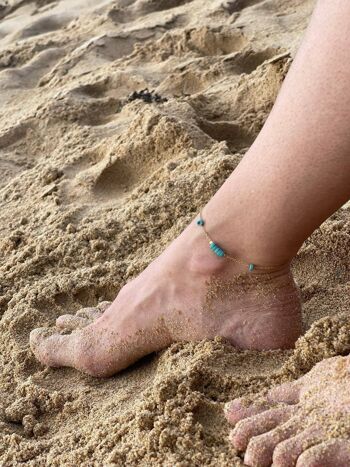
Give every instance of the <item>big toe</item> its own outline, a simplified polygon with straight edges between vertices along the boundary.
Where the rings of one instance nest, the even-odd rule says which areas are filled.
[[[37,359],[46,366],[55,367],[59,367],[64,366],[71,367],[95,377],[107,377],[128,366],[129,362],[123,354],[117,359],[110,346],[98,345],[105,340],[107,336],[94,327],[94,323],[80,330],[76,330],[70,334],[63,335],[55,333],[46,328],[41,328],[33,330],[30,335],[30,345],[33,352]]]
[[[37,328],[30,332],[30,346],[34,354],[39,361],[45,365],[53,367],[64,366],[75,366],[76,350],[76,334],[66,335],[62,335],[50,332],[47,328]]]

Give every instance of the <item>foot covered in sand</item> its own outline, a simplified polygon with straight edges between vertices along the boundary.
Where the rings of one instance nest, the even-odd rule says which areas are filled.
[[[147,354],[163,349],[177,341],[193,341],[221,336],[239,348],[261,350],[266,349],[291,348],[301,333],[300,298],[288,266],[268,273],[248,273],[239,265],[215,256],[209,249],[206,241],[199,231],[190,226],[154,261],[135,279],[124,286],[112,304],[101,303],[98,308],[83,310],[75,315],[63,315],[56,320],[56,329],[35,329],[30,336],[31,348],[38,359],[47,366],[70,366],[94,376],[110,376],[125,368]]]
[[[226,418],[234,427],[229,436],[236,450],[244,452],[244,465],[255,467],[337,467],[350,465],[350,400],[349,396],[350,378],[350,359],[343,357],[336,357],[319,362],[310,372],[296,381],[275,387],[264,395],[257,395],[254,401],[249,402],[243,398],[234,400],[226,405]]]

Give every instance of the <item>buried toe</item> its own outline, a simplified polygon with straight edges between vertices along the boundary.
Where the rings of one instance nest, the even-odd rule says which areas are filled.
[[[244,451],[247,447],[251,439],[257,436],[265,433],[275,428],[279,425],[287,421],[293,414],[293,408],[288,406],[267,410],[259,414],[239,421],[231,432],[230,437],[232,443],[237,450]]]
[[[63,335],[54,332],[45,328],[37,328],[30,332],[30,347],[36,358],[43,364],[51,367],[66,366],[75,366],[76,354],[76,346],[77,334]]]
[[[98,309],[100,313],[104,313],[110,306],[113,303],[108,301],[107,301],[103,301],[99,303],[96,308]]]
[[[237,398],[225,404],[224,412],[227,420],[231,425],[236,425],[239,421],[259,414],[273,407],[272,405],[265,400],[254,401],[254,402],[248,404],[245,398]]]
[[[293,405],[298,403],[302,385],[301,380],[283,384],[275,387],[269,390],[266,396],[262,397],[258,397],[253,401],[247,404],[247,400],[244,397],[235,399],[233,401],[226,403],[224,410],[226,418],[230,424],[234,425],[241,420],[258,414],[273,408],[276,404],[281,403],[289,405]]]
[[[296,467],[345,467],[350,465],[350,441],[345,439],[332,439],[316,445],[303,452],[296,463]]]
[[[278,403],[283,403],[293,405],[299,403],[300,398],[300,394],[302,386],[302,377],[298,380],[294,381],[275,386],[268,391],[267,396],[267,400],[271,402]]]
[[[56,327],[63,330],[71,331],[76,329],[80,329],[88,325],[91,321],[88,319],[81,316],[66,314],[67,315],[62,315],[57,318],[56,323]]]
[[[311,427],[294,436],[285,440],[278,444],[274,450],[273,456],[273,460],[272,467],[295,467],[297,461],[300,455],[307,449],[320,442],[321,430],[314,427]]]
[[[296,434],[298,427],[298,422],[293,419],[277,427],[272,430],[258,436],[251,438],[247,447],[244,458],[244,461],[247,466],[254,467],[270,467],[272,463],[273,455],[275,449],[278,444]]]
[[[77,310],[76,316],[83,318],[84,318],[90,321],[94,321],[100,317],[104,313],[97,307],[85,307],[87,308],[83,308],[78,311]]]

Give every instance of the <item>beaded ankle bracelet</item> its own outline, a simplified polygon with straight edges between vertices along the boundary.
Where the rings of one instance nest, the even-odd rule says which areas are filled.
[[[271,270],[277,268],[270,266],[259,266],[255,264],[251,263],[246,263],[232,256],[227,253],[217,244],[212,240],[205,228],[205,222],[203,218],[202,213],[200,213],[199,218],[196,222],[198,226],[201,226],[205,235],[209,242],[209,246],[212,251],[219,257],[226,258],[232,261],[248,267],[249,272],[259,269],[260,270]]]

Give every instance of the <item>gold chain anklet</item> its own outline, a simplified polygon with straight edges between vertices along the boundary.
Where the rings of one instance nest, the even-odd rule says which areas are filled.
[[[271,270],[276,269],[276,266],[265,266],[257,265],[253,263],[247,263],[225,252],[218,244],[213,241],[206,230],[205,226],[205,222],[202,215],[202,212],[200,212],[198,221],[196,221],[197,225],[203,228],[203,231],[209,243],[210,248],[218,257],[225,258],[232,261],[245,266],[248,266],[248,270],[251,272],[255,270]]]

